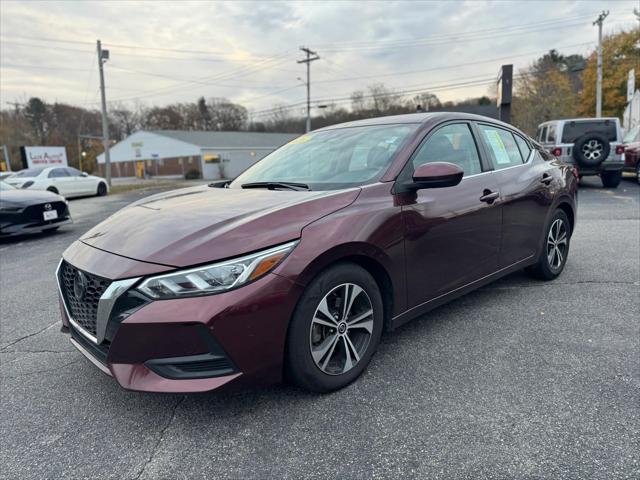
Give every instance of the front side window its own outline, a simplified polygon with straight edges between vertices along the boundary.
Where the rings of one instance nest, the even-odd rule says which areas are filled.
[[[481,166],[478,151],[473,137],[468,124],[450,124],[439,129],[428,138],[420,147],[412,159],[414,169],[423,164],[435,162],[447,162],[455,164],[462,168],[465,176],[481,173]]]
[[[339,128],[315,132],[299,137],[273,152],[244,172],[230,184],[230,188],[240,188],[244,185],[259,182],[304,183],[313,190],[332,190],[364,185],[375,182],[384,174],[403,142],[418,128],[419,124],[394,124]]]
[[[496,170],[502,169],[523,164],[523,159],[513,134],[509,131],[492,125],[480,124],[478,126],[484,142],[486,146],[493,165]]]
[[[82,173],[77,169],[72,167],[68,167],[66,168],[68,176],[78,176]]]

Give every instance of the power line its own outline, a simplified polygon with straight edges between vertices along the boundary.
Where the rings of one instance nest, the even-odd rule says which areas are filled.
[[[411,43],[428,40],[441,40],[459,37],[459,34],[442,33],[444,34],[435,34],[423,37],[419,37],[393,40],[375,40],[356,42],[342,42],[336,43],[320,44],[321,47],[329,49],[337,46],[365,46],[373,44],[378,45],[382,45]],[[485,34],[491,32],[508,30],[512,29],[529,28],[551,24],[564,23],[580,19],[587,19],[592,17],[595,13],[583,14],[571,17],[565,17],[555,20],[548,20],[515,25],[502,25],[499,27],[493,27],[484,29],[465,31],[464,35]]]

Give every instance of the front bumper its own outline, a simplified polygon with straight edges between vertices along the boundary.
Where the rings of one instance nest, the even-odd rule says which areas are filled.
[[[53,220],[39,222],[35,223],[31,222],[21,223],[5,223],[0,226],[0,238],[21,235],[37,233],[72,223],[71,217],[67,215],[66,217],[60,218]]]
[[[62,293],[60,300],[64,329],[70,333],[73,345],[95,365],[127,389],[152,392],[200,392],[248,384],[269,384],[281,381],[285,342],[288,324],[301,290],[298,284],[272,273],[246,286],[217,295],[147,302],[128,311],[116,308],[111,313],[104,337],[99,343],[90,335],[83,335],[79,324],[71,320]],[[107,253],[77,242],[64,255],[66,260],[82,270],[89,263],[95,268],[89,273],[107,278],[105,272],[124,271],[130,273],[148,271],[153,266]]]

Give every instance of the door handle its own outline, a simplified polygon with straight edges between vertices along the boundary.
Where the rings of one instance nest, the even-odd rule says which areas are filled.
[[[546,173],[544,173],[540,181],[542,183],[546,185],[548,185],[552,182],[553,178],[550,174]]]
[[[482,196],[481,196],[479,200],[483,202],[485,202],[489,204],[493,203],[498,197],[499,199],[499,192],[493,192],[489,189],[485,189]]]

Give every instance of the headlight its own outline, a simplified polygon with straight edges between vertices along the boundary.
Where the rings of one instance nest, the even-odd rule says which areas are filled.
[[[25,189],[33,185],[35,183],[32,181],[28,181],[23,184],[22,184],[21,188],[24,189]]]
[[[214,264],[157,276],[151,277],[143,281],[137,288],[141,292],[150,297],[157,299],[164,299],[208,295],[235,288],[259,278],[275,268],[291,251],[298,242],[294,241],[249,255]]]

